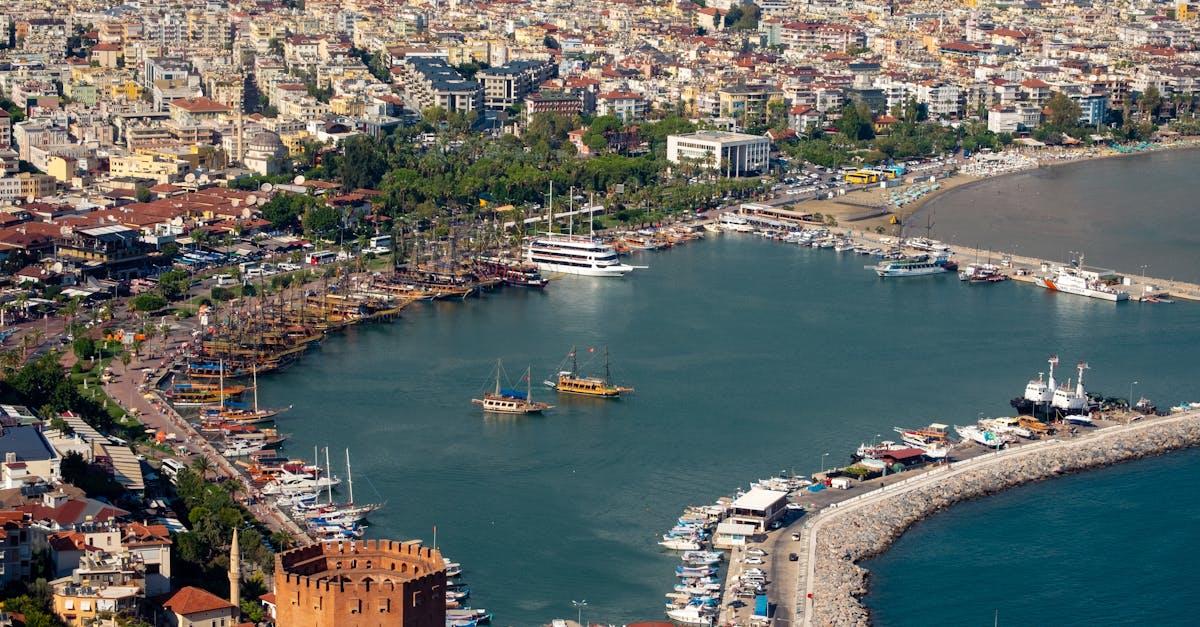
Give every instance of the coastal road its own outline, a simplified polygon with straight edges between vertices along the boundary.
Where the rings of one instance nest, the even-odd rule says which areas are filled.
[[[832,505],[805,526],[804,553],[801,558],[804,568],[802,585],[798,586],[801,596],[796,605],[802,613],[797,620],[804,625],[811,625],[814,602],[813,596],[816,573],[816,551],[817,537],[823,527],[842,516],[876,504],[885,499],[899,497],[905,494],[966,472],[1022,457],[1071,446],[1078,443],[1116,434],[1133,432],[1165,424],[1200,419],[1200,411],[1191,411],[1165,417],[1148,419],[1124,425],[1119,425],[1096,430],[1083,435],[1064,440],[1053,439],[1040,441],[940,467],[906,480],[903,484],[883,487],[873,492],[862,495],[855,501]]]

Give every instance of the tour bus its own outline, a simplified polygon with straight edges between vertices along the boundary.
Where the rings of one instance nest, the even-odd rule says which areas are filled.
[[[369,248],[374,249],[389,249],[392,245],[392,235],[381,235],[379,236],[370,237]]]
[[[331,263],[337,260],[337,253],[333,251],[317,251],[308,253],[305,255],[304,262],[307,265],[317,266]]]

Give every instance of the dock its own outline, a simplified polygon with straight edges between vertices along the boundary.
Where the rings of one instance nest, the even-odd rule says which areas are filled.
[[[1054,267],[1064,265],[1063,263],[1032,257],[951,244],[946,243],[956,260],[963,264],[977,259],[981,261],[991,260],[994,264],[1002,266],[1002,271],[1015,281],[1033,284],[1042,274],[1042,267]],[[1119,287],[1128,292],[1132,301],[1145,301],[1151,296],[1168,296],[1173,299],[1200,302],[1200,284],[1115,271],[1128,281]],[[896,240],[886,236],[867,231],[842,229],[847,236],[866,241],[878,246],[887,246],[883,239]],[[1007,265],[1002,264],[1002,260],[1007,260]],[[924,252],[913,250],[909,252]]]

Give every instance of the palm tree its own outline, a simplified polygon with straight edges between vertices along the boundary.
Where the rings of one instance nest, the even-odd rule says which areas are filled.
[[[295,539],[292,535],[284,531],[276,531],[270,535],[271,543],[280,551],[290,548],[296,544]]]
[[[213,471],[213,464],[206,455],[200,455],[193,460],[191,466],[193,470],[203,478],[207,480],[209,472]]]

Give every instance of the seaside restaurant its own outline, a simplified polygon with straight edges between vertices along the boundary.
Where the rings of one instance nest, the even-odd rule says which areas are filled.
[[[731,522],[752,525],[759,531],[765,531],[769,529],[771,524],[786,514],[787,492],[770,490],[759,488],[753,488],[735,500],[731,504],[727,520]]]

